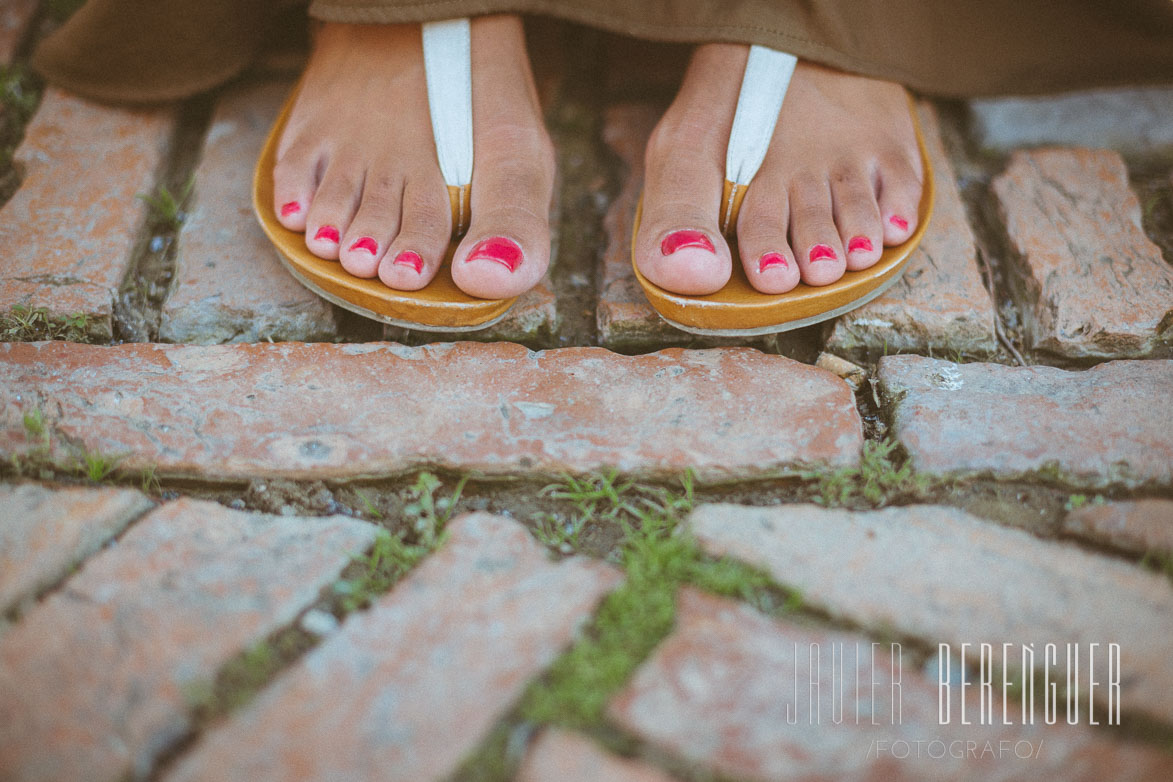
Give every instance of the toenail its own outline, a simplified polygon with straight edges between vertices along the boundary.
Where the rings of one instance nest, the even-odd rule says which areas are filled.
[[[907,230],[909,225],[907,220],[899,216],[892,216],[889,220],[890,223],[898,229],[902,231]]]
[[[422,258],[419,254],[409,251],[405,251],[398,254],[392,263],[399,265],[404,265],[412,268],[417,274],[422,272],[424,263]]]
[[[869,238],[862,236],[857,236],[850,240],[848,248],[848,253],[857,252],[869,252],[873,251],[873,245]]]
[[[824,244],[819,244],[812,247],[809,253],[809,260],[812,262],[822,260],[837,260],[837,255],[832,247]]]
[[[373,255],[377,254],[378,243],[373,238],[367,237],[362,237],[351,245],[349,251],[363,250],[368,252]]]
[[[340,239],[340,235],[338,229],[333,226],[327,225],[319,228],[314,237],[315,240],[328,241],[334,243],[338,243]]]
[[[780,265],[784,268],[788,267],[788,261],[781,253],[772,252],[762,255],[759,261],[759,272],[763,272],[767,269],[771,267]]]
[[[296,201],[285,203],[281,208],[281,216],[285,217],[299,212],[301,208],[300,204]]]
[[[686,229],[673,232],[666,236],[661,243],[661,251],[664,256],[670,255],[683,248],[694,247],[700,248],[710,252],[715,252],[714,245],[705,233],[697,230]]]
[[[481,241],[473,247],[466,259],[466,263],[478,260],[489,260],[505,266],[510,272],[514,272],[523,260],[523,252],[517,243],[504,237],[493,237]]]

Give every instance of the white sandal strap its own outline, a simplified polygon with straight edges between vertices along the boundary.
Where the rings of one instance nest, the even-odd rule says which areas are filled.
[[[468,18],[423,23],[422,35],[429,108],[438,160],[443,178],[450,187],[461,188],[471,183],[473,164],[471,59],[470,24]]]
[[[748,185],[760,167],[769,145],[787,89],[797,63],[796,56],[755,45],[750,48],[727,150],[726,179],[736,185]]]

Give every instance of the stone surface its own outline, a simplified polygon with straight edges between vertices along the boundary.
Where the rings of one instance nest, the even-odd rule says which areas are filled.
[[[126,527],[128,523],[151,506],[151,502],[139,492],[111,488],[89,489],[72,488],[52,489],[33,484],[0,487],[0,614],[66,576],[72,566],[91,554]]]
[[[23,40],[36,8],[38,0],[6,0],[5,4],[0,9],[0,64],[7,64],[12,61]]]
[[[539,544],[517,522],[486,514],[469,514],[451,523],[447,542],[365,613],[349,616],[342,629],[303,658],[252,703],[209,734],[182,762],[167,782],[237,779],[264,780],[371,780],[411,782],[447,778],[521,694],[529,680],[540,673],[572,639],[599,600],[619,582],[618,570],[579,557],[552,564]]]
[[[110,338],[113,300],[127,270],[136,237],[147,211],[137,194],[153,192],[155,174],[162,161],[174,124],[174,109],[141,110],[100,106],[49,87],[16,155],[23,172],[23,184],[0,212],[0,246],[6,247],[0,279],[0,315],[8,314],[14,306],[45,307],[53,319],[84,313],[88,319],[88,329],[92,336]]]
[[[1173,384],[1173,361],[1115,361],[1077,372],[1042,366],[1013,367],[991,364],[958,364],[914,356],[891,356],[881,359],[878,372],[880,387],[897,438],[908,452],[916,470],[936,475],[987,475],[1008,480],[1034,474],[1076,486],[1173,484],[1173,420],[1167,412],[1168,393]]]
[[[1159,152],[1161,147],[1173,146],[1173,87],[1144,88],[1084,91],[1055,96],[977,100],[970,103],[974,132],[979,145],[987,149],[1006,151],[1025,146],[1048,144],[1113,148],[1126,154],[1145,156]]]
[[[159,475],[230,479],[251,477],[350,478],[396,474],[422,468],[501,474],[559,475],[615,468],[634,475],[676,477],[691,467],[702,481],[778,476],[821,465],[855,465],[862,447],[862,425],[849,387],[829,372],[747,348],[700,351],[670,350],[644,356],[621,356],[600,348],[571,348],[534,353],[514,344],[447,343],[412,349],[393,344],[340,345],[291,343],[212,346],[129,345],[102,347],[58,343],[0,344],[0,455],[27,451],[22,416],[40,406],[59,446],[65,437],[94,451],[124,456],[119,467],[129,471],[152,465]]]
[[[673,782],[673,778],[662,771],[634,760],[622,759],[610,754],[586,737],[565,730],[548,729],[534,742],[517,774],[517,782]]]
[[[189,727],[186,696],[192,686],[209,683],[226,660],[295,618],[374,537],[374,526],[348,518],[284,518],[234,512],[212,503],[182,500],[161,507],[135,526],[115,546],[89,559],[83,569],[0,638],[0,776],[10,782],[144,778],[156,758],[184,736]]]
[[[611,704],[611,716],[639,737],[724,777],[756,782],[836,780],[869,782],[935,779],[995,781],[1057,779],[1097,782],[1102,779],[1149,780],[1167,778],[1173,771],[1173,759],[1151,748],[1108,742],[1084,727],[1029,725],[962,725],[955,711],[949,724],[939,724],[936,680],[910,667],[905,657],[883,643],[873,659],[870,638],[856,634],[828,631],[764,617],[745,605],[686,590],[679,595],[676,627]],[[838,674],[833,673],[835,646],[840,650]],[[852,685],[856,674],[863,687]]]
[[[330,339],[336,331],[333,306],[297,282],[279,262],[276,252],[257,222],[252,209],[252,173],[264,141],[291,87],[286,81],[239,86],[219,98],[195,173],[194,205],[179,235],[173,288],[162,308],[159,336],[162,341],[193,343],[251,342],[272,340],[314,341]]]
[[[1071,359],[1134,357],[1169,354],[1173,336],[1173,270],[1142,230],[1139,200],[1129,187],[1128,171],[1116,152],[1075,148],[1015,152],[1007,169],[992,184],[1013,250],[1023,259],[1009,279],[1023,314],[1023,325],[1029,343],[1035,349]]]
[[[771,337],[728,338],[699,337],[677,329],[662,320],[648,302],[634,274],[631,256],[631,243],[636,205],[642,193],[644,149],[651,131],[663,110],[662,106],[645,103],[625,103],[608,107],[605,111],[603,133],[604,140],[626,167],[621,189],[609,206],[603,222],[607,241],[602,260],[599,298],[596,310],[597,333],[600,344],[615,350],[651,350],[670,345],[690,346],[694,345],[773,344]]]
[[[1143,499],[1145,500],[1113,502],[1100,505],[1093,504],[1071,511],[1063,522],[1063,529],[1065,533],[1140,554],[1152,552],[1173,553],[1173,500]]]
[[[704,549],[714,556],[731,556],[766,570],[779,582],[797,589],[806,603],[864,627],[936,643],[1034,644],[1040,651],[1045,643],[1080,644],[1086,654],[1091,643],[1101,643],[1099,661],[1104,662],[1108,643],[1120,644],[1123,663],[1122,701],[1125,712],[1142,712],[1173,723],[1173,704],[1166,695],[1173,686],[1173,674],[1168,665],[1169,638],[1173,637],[1173,593],[1166,578],[1121,561],[1088,553],[1073,545],[1039,540],[1022,531],[995,526],[952,507],[918,506],[859,512],[798,505],[764,508],[712,504],[695,510],[688,523]]]
[[[939,121],[930,103],[922,102],[918,107],[926,145],[934,169],[935,201],[933,218],[919,246],[915,250],[900,281],[879,298],[834,321],[827,342],[828,349],[847,354],[878,354],[882,352],[960,352],[975,356],[987,356],[997,351],[993,307],[980,274],[974,234],[970,227],[953,168],[941,141]]]

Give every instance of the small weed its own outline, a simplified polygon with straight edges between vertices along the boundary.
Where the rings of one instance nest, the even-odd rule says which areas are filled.
[[[29,412],[24,413],[22,418],[27,440],[31,442],[35,439],[39,439],[47,444],[48,438],[48,431],[45,422],[43,412],[39,407]]]
[[[565,521],[552,514],[545,513],[539,516],[534,532],[535,537],[546,546],[566,554],[572,553],[577,548],[588,517],[580,515]]]
[[[1173,553],[1154,550],[1149,550],[1143,556],[1140,561],[1140,566],[1164,575],[1171,581],[1173,581]]]
[[[105,480],[117,467],[122,458],[121,456],[113,456],[99,452],[92,452],[84,450],[78,455],[76,463],[78,473],[92,483],[99,483]]]
[[[58,319],[50,318],[46,307],[31,308],[23,305],[14,305],[8,314],[0,316],[0,341],[32,341],[45,339],[78,342],[90,342],[88,334],[90,325],[88,316],[82,313],[72,314]]]
[[[356,488],[355,493],[364,507],[364,511],[369,518],[377,520],[383,519],[384,515],[380,509],[368,498],[366,494]]]
[[[33,76],[26,67],[18,65],[0,65],[0,105],[7,111],[13,112],[13,120],[24,123],[32,116],[40,100],[40,91]]]
[[[156,473],[156,468],[153,464],[142,469],[140,475],[140,487],[143,493],[156,495],[162,492],[162,488],[161,483]]]
[[[430,549],[434,548],[439,544],[442,531],[460,498],[469,477],[462,477],[450,497],[435,498],[435,493],[443,484],[433,473],[421,472],[414,486],[407,491],[411,500],[404,508],[404,513],[413,519],[412,527],[420,544]]]
[[[858,467],[845,467],[830,473],[807,472],[802,474],[803,479],[814,481],[815,502],[828,507],[857,506],[882,507],[901,497],[921,497],[929,487],[926,477],[915,474],[908,463],[898,467],[894,455],[897,444],[894,440],[886,439],[879,442],[871,441],[865,442],[862,456]]]
[[[1073,511],[1088,505],[1103,505],[1105,501],[1104,497],[1100,495],[1096,495],[1093,499],[1083,494],[1071,494],[1065,503],[1064,507],[1068,512]]]
[[[172,231],[177,230],[186,218],[185,206],[194,188],[194,173],[184,184],[178,195],[172,194],[167,186],[162,184],[157,187],[156,193],[152,194],[141,193],[136,196],[149,206],[152,222],[159,228]]]

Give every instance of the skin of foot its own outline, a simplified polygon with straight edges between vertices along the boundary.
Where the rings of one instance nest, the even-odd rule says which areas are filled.
[[[285,228],[305,233],[306,248],[323,259],[338,260],[349,273],[362,278],[378,278],[393,289],[416,290],[428,285],[439,269],[451,239],[452,217],[448,192],[437,161],[429,114],[420,25],[354,25],[325,23],[317,31],[314,48],[293,109],[279,144],[274,172],[274,211]],[[548,213],[554,182],[554,150],[545,128],[526,52],[521,20],[514,16],[488,16],[471,20],[474,162],[470,199],[471,225],[453,255],[452,274],[456,285],[471,296],[492,299],[514,297],[535,285],[547,270],[550,248]]]
[[[750,284],[763,293],[784,293],[801,282],[818,287],[840,280],[846,270],[867,269],[879,260],[883,247],[903,243],[916,229],[924,173],[905,92],[899,85],[840,72],[800,61],[791,82],[764,162],[748,188],[735,226],[739,254]],[[696,48],[677,96],[649,138],[645,159],[645,186],[641,224],[634,254],[641,273],[658,286],[680,294],[701,295],[716,292],[729,281],[734,260],[718,225],[727,146],[749,47],[729,44],[709,44]]]

